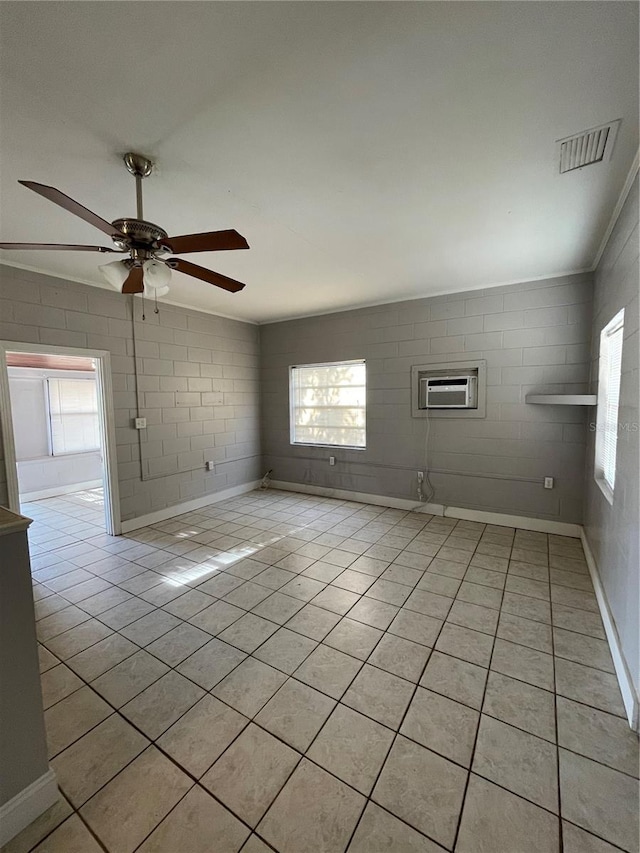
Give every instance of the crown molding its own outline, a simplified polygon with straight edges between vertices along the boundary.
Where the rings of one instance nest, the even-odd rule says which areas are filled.
[[[623,207],[630,192],[640,165],[640,148],[635,156],[619,197],[612,213],[611,217],[600,244],[590,270],[595,272],[620,215]]]
[[[63,281],[82,284],[112,293],[116,292],[113,288],[91,280],[65,274],[47,271],[37,267],[7,260],[6,258],[0,256],[0,266],[23,270]],[[217,310],[211,310],[200,307],[195,307],[163,297],[160,305],[164,304],[194,312],[218,317],[252,325],[259,325],[258,321],[224,313]]]

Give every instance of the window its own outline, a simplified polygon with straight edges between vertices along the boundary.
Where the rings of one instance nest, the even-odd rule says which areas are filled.
[[[94,379],[51,379],[47,380],[52,455],[88,452],[100,449],[100,440],[97,393],[97,387]]]
[[[335,446],[362,448],[366,447],[366,368],[364,360],[296,366],[290,367],[290,410],[291,444]]]
[[[606,497],[612,504],[616,470],[616,454],[618,430],[618,418],[623,338],[624,309],[616,315],[602,331],[600,339],[599,374],[595,455],[595,478]]]

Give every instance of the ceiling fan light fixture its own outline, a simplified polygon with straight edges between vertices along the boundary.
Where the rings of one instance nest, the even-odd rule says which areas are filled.
[[[156,288],[151,288],[145,283],[144,296],[151,299],[157,299],[162,297],[168,294],[170,289],[168,286]]]
[[[116,290],[120,291],[130,272],[130,266],[126,260],[107,263],[98,267],[105,280]]]
[[[149,259],[143,263],[143,278],[145,286],[150,289],[157,292],[157,296],[165,295],[159,291],[168,292],[171,279],[171,270],[164,262],[154,259]]]

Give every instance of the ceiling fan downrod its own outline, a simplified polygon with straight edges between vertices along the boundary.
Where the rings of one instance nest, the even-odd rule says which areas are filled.
[[[123,158],[127,169],[135,178],[136,184],[137,219],[144,220],[143,213],[142,179],[150,175],[153,167],[152,161],[143,155],[132,152],[127,152]]]
[[[140,264],[147,260],[154,258],[159,253],[166,252],[162,245],[162,241],[168,237],[167,233],[154,223],[144,221],[143,208],[142,179],[151,174],[153,167],[153,161],[141,154],[133,152],[127,152],[123,157],[126,168],[134,176],[136,183],[136,195],[137,213],[136,218],[124,217],[116,220],[112,223],[117,230],[117,234],[112,238],[117,247],[122,250],[130,252],[131,258],[136,264]]]

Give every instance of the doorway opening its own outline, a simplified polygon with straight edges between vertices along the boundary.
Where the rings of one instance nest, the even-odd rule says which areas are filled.
[[[0,380],[4,405],[2,422],[10,508],[37,520],[48,539],[69,536],[83,539],[105,533],[118,534],[120,525],[114,460],[113,411],[107,353],[23,344],[2,344],[3,363]]]

